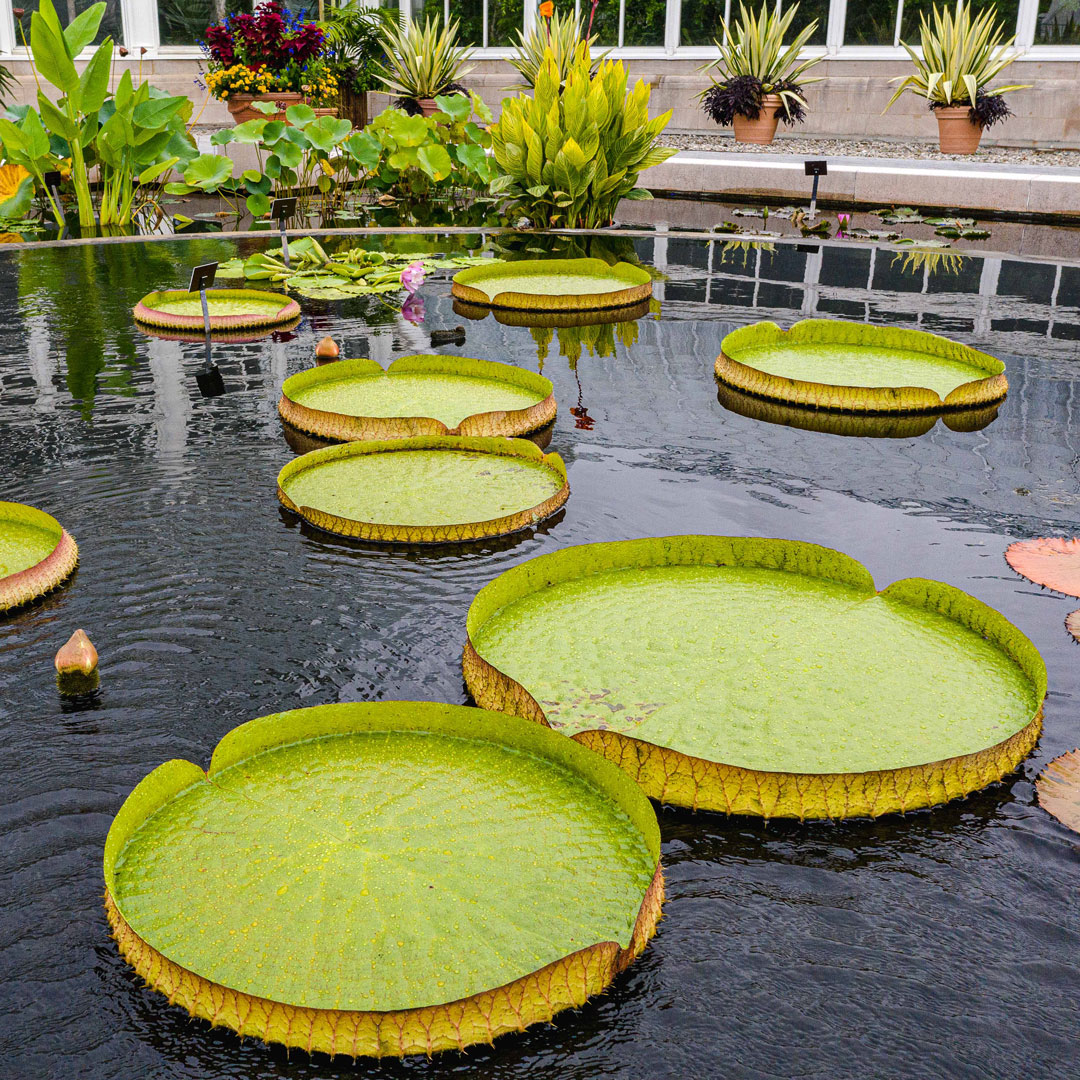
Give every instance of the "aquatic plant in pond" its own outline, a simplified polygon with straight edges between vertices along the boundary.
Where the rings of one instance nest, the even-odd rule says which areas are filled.
[[[651,797],[677,805],[752,815],[808,818],[879,814],[930,806],[981,788],[1011,771],[1036,744],[1047,677],[1039,653],[1018,629],[976,599],[941,582],[906,578],[879,593],[864,566],[845,555],[807,543],[753,538],[688,536],[578,546],[536,558],[504,573],[479,592],[469,610],[464,665],[466,682],[477,703],[550,724],[617,762],[639,781]],[[537,650],[535,641],[558,641],[558,650]]]
[[[643,267],[620,262],[610,266],[601,259],[551,259],[504,261],[489,260],[454,275],[452,293],[455,298],[468,304],[540,312],[586,311],[631,306],[648,299],[652,293],[652,277]]]
[[[417,543],[445,543],[505,535],[538,523],[560,509],[570,495],[565,466],[558,454],[545,454],[529,440],[456,436],[422,436],[414,438],[353,442],[311,452],[287,464],[278,476],[278,497],[284,506],[325,531],[369,541]]]
[[[1018,574],[1037,584],[1070,596],[1080,597],[1080,538],[1042,538],[1015,542],[1008,547],[1005,557],[1010,567]]]
[[[1005,398],[1008,386],[1001,361],[969,347],[926,332],[832,320],[813,319],[801,321],[785,332],[773,322],[755,323],[726,335],[714,367],[717,378],[741,391],[793,405],[859,413],[913,413],[988,406]]]
[[[78,549],[74,540],[54,517],[36,508],[19,503],[0,501],[0,615],[39,598],[60,585],[74,572],[78,561]]]
[[[1062,823],[1075,832],[1080,832],[1080,750],[1073,750],[1054,759],[1039,776],[1036,782],[1036,789],[1040,805]]]
[[[552,423],[557,411],[551,382],[544,377],[515,366],[463,357],[425,356],[399,357],[384,370],[377,362],[364,359],[344,360],[298,373],[284,381],[279,407],[280,416],[293,426],[325,438],[342,440],[381,439],[422,435],[520,436]]]
[[[300,314],[299,305],[288,296],[249,289],[211,289],[206,292],[206,297],[211,331],[232,331],[256,327],[272,327],[294,323]],[[132,309],[136,322],[147,326],[171,329],[201,331],[205,325],[200,294],[181,290],[164,290],[148,294]]]
[[[106,910],[123,956],[148,983],[195,1016],[268,1041],[334,1054],[390,1056],[458,1048],[536,1023],[599,992],[642,951],[654,932],[663,897],[659,834],[649,803],[619,770],[569,741],[522,720],[458,706],[412,702],[323,706],[265,717],[232,730],[216,747],[208,771],[176,759],[157,768],[136,787],[112,822],[105,849]]]

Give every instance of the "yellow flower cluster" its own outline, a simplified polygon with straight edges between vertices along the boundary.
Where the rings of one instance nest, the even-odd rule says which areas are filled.
[[[331,104],[337,101],[339,94],[339,85],[335,76],[327,72],[317,74],[311,81],[304,84],[303,91],[312,102],[321,105]]]
[[[235,64],[230,67],[208,73],[205,78],[207,88],[212,96],[226,101],[231,94],[243,94],[256,95],[269,93],[277,89],[277,80],[275,75],[264,67],[253,70],[242,64]]]

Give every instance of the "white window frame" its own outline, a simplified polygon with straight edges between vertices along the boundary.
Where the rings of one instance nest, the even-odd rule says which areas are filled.
[[[163,46],[160,42],[156,0],[119,0],[124,33],[124,44],[135,59],[141,55],[148,59],[202,59],[202,51],[196,46]],[[667,0],[663,46],[627,46],[618,44],[610,50],[612,57],[627,60],[657,60],[672,59],[706,61],[717,57],[715,46],[680,46],[682,0]],[[871,46],[845,45],[843,39],[848,0],[832,0],[827,20],[825,45],[806,48],[804,57],[821,56],[846,60],[894,60],[907,58],[904,50],[894,45]],[[1080,62],[1080,45],[1041,45],[1034,42],[1040,0],[1019,0],[1016,31],[1017,47],[1024,51],[1017,59],[1018,63],[1058,60]],[[0,60],[27,60],[27,53],[15,32],[13,12],[14,0],[0,0]],[[504,59],[513,53],[511,48],[481,45],[473,49],[476,60]],[[522,0],[522,29],[525,33],[537,20],[538,0]],[[619,42],[625,36],[626,0],[620,0]],[[401,15],[409,17],[409,0],[399,0]],[[587,11],[590,0],[576,0],[575,9]],[[484,0],[484,37],[489,33],[486,14],[488,0]],[[92,47],[84,51],[83,58],[92,54]],[[734,0],[728,0],[727,11],[734,5]],[[451,1],[444,0],[444,12]]]

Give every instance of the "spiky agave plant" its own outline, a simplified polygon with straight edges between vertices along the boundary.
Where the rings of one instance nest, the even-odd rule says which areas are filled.
[[[720,125],[730,125],[737,114],[754,121],[759,116],[763,98],[767,95],[778,95],[783,102],[777,116],[788,125],[804,120],[807,105],[801,88],[821,78],[804,78],[805,73],[822,59],[815,56],[799,63],[798,55],[816,30],[819,22],[815,19],[796,34],[790,45],[784,45],[784,40],[796,17],[799,5],[794,5],[781,14],[764,2],[757,14],[741,3],[738,19],[731,28],[721,18],[721,37],[715,41],[721,55],[703,68],[713,79],[713,84],[699,95],[705,111]],[[711,75],[715,71],[721,78]]]
[[[440,19],[426,19],[423,26],[409,20],[387,27],[381,35],[386,57],[384,63],[375,65],[375,75],[390,92],[410,101],[433,98],[444,92],[472,69],[467,63],[472,54],[469,49],[457,45],[459,21],[454,20],[442,27]]]
[[[963,3],[954,10],[951,6],[933,7],[932,24],[923,14],[920,27],[921,55],[905,42],[901,42],[916,69],[911,75],[899,78],[900,84],[887,105],[887,111],[907,90],[925,97],[931,109],[970,105],[970,119],[981,127],[988,127],[1011,114],[1001,95],[1007,92],[1028,88],[1028,85],[1011,85],[987,90],[987,85],[1020,54],[1012,48],[1016,36],[1004,41],[1004,24],[996,19],[996,9],[989,6],[972,19],[969,5]]]
[[[521,75],[523,81],[510,87],[514,91],[531,91],[534,87],[547,50],[551,51],[558,69],[561,89],[564,85],[579,45],[583,40],[583,20],[572,12],[564,16],[555,11],[549,19],[534,24],[528,35],[523,35],[519,29],[515,53],[508,61]],[[597,40],[594,34],[585,43],[589,51]],[[597,63],[601,62],[608,56],[606,51],[593,62],[593,73]]]

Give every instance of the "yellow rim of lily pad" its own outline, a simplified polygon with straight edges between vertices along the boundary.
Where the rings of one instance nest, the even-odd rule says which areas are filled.
[[[465,357],[434,355],[414,355],[397,358],[385,369],[375,361],[368,359],[348,359],[307,369],[285,380],[278,406],[281,417],[292,426],[313,435],[339,441],[380,440],[429,435],[493,436],[514,437],[537,431],[554,421],[557,409],[551,381],[539,374],[508,364]],[[531,392],[536,398],[535,403],[525,408],[480,412],[467,416],[452,428],[435,418],[420,415],[391,417],[363,416],[312,408],[294,398],[313,387],[352,379],[387,378],[395,374],[446,375],[499,382]]]
[[[814,409],[766,399],[737,389],[717,380],[717,400],[729,411],[745,417],[776,425],[849,437],[897,439],[918,437],[932,430],[939,421],[952,430],[966,432],[979,430],[989,425],[997,416],[1001,403],[944,413],[854,413]]]
[[[421,436],[413,438],[344,443],[313,451],[288,463],[278,474],[277,494],[282,505],[324,531],[360,540],[391,543],[450,543],[497,537],[525,529],[544,520],[559,510],[570,496],[565,463],[558,453],[545,453],[534,443],[526,439],[460,436]],[[531,466],[541,466],[551,474],[555,492],[538,504],[485,520],[459,520],[468,507],[462,508],[460,495],[449,490],[446,494],[446,506],[453,508],[453,520],[437,524],[398,524],[360,521],[296,503],[289,493],[290,483],[305,471],[334,462],[365,455],[407,453],[412,451],[468,452],[518,460]]]
[[[398,1056],[459,1049],[543,1022],[597,994],[640,955],[655,932],[664,897],[659,831],[653,811],[639,789],[620,770],[566,739],[520,719],[467,707],[427,702],[382,702],[320,706],[259,718],[230,731],[216,747],[208,771],[182,759],[164,763],[144,778],[124,802],[109,831],[104,851],[105,909],[121,954],[148,985],[194,1016],[241,1034],[309,1051],[356,1056]],[[158,911],[128,902],[124,873],[155,858],[152,834],[137,835],[148,822],[171,836],[169,822],[191,797],[218,806],[216,787],[249,784],[249,777],[228,770],[257,768],[261,756],[268,773],[257,796],[289,755],[332,761],[340,781],[350,745],[358,768],[366,761],[362,745],[336,739],[375,735],[461,744],[462,769],[470,768],[466,750],[471,740],[494,762],[505,753],[508,771],[525,776],[529,757],[537,762],[537,785],[549,774],[561,777],[605,813],[609,829],[617,826],[624,845],[634,836],[636,870],[625,872],[622,892],[632,905],[591,920],[612,930],[617,923],[622,940],[562,941],[556,929],[542,946],[554,959],[531,971],[526,960],[510,964],[477,955],[462,982],[475,983],[480,964],[521,970],[501,986],[483,986],[457,1000],[442,1000],[429,970],[415,975],[432,986],[398,995],[433,999],[411,1007],[384,1009],[324,1007],[260,996],[181,965],[168,955],[196,956],[199,950],[171,931],[174,942],[163,941]],[[237,890],[256,890],[268,880],[275,886],[275,836],[269,836],[263,863],[237,867]],[[286,794],[264,810],[267,818],[279,813],[294,826],[282,834],[282,859],[312,804]],[[370,904],[365,884],[339,872],[325,882],[342,906]],[[293,898],[287,885],[269,896],[261,914],[265,920],[304,902],[302,874],[300,897]],[[460,936],[432,942],[431,962],[457,960]],[[425,885],[402,901],[407,908],[438,915]],[[283,984],[275,972],[262,973],[262,962],[251,960],[250,988]],[[514,872],[514,849],[495,853],[498,880]],[[510,896],[503,904],[542,906],[561,898],[542,895]],[[341,798],[331,786],[319,819],[332,822]],[[340,1001],[375,995],[352,990],[344,972],[335,992]],[[211,909],[220,896],[199,897],[199,876],[193,873],[185,891]],[[282,962],[287,963],[291,926],[280,926]],[[453,841],[483,849],[483,833]],[[426,830],[437,835],[442,825],[435,806]],[[250,962],[241,955],[228,959],[234,973]],[[215,975],[223,960],[215,954],[206,970]],[[324,884],[321,870],[308,888],[318,893]],[[348,831],[364,825],[359,818],[341,823]],[[160,899],[162,906],[179,902],[166,892]],[[204,851],[209,841],[196,839],[193,851]],[[332,921],[318,933],[334,937]],[[331,837],[315,848],[329,853]],[[525,876],[530,880],[544,872],[534,867]],[[320,759],[319,741],[332,752]],[[589,889],[581,874],[574,887]],[[516,925],[512,911],[503,924]],[[182,815],[177,840],[183,841]]]
[[[773,322],[758,322],[727,334],[715,364],[715,376],[728,385],[754,396],[808,408],[852,413],[930,413],[984,407],[1004,400],[1008,387],[1002,361],[960,343],[927,332],[839,320],[811,319],[796,323],[786,332]],[[855,386],[805,380],[769,373],[737,359],[741,351],[772,346],[850,345],[902,350],[925,355],[928,365],[938,360],[962,363],[985,374],[955,387],[943,398],[937,391],[923,386]]]
[[[31,506],[15,502],[0,501],[0,531],[6,522],[46,534],[53,542],[52,550],[37,562],[18,571],[0,577],[0,613],[8,612],[36,600],[61,585],[75,571],[78,561],[78,549],[74,539],[55,518],[43,511]]]
[[[610,265],[599,259],[549,259],[510,261],[494,260],[490,263],[467,268],[453,275],[452,296],[470,305],[537,312],[565,312],[627,307],[648,299],[652,294],[652,278],[642,267],[623,262]],[[550,279],[562,275],[595,278],[595,286],[588,291],[573,293],[552,292]],[[509,279],[519,282],[523,278],[536,278],[536,292],[499,289],[499,281]]]
[[[571,311],[534,311],[492,307],[470,303],[455,299],[453,303],[454,312],[464,318],[479,321],[490,315],[499,323],[503,325],[533,328],[551,327],[556,328],[566,328],[634,321],[648,315],[650,311],[650,299],[624,307],[610,309]]]
[[[300,324],[303,318],[298,314],[295,318],[283,323],[232,331],[222,331],[212,330],[213,341],[224,344],[246,344],[260,341],[275,333],[286,333],[296,329]],[[190,343],[202,343],[205,337],[200,317],[200,326],[198,330],[172,330],[155,327],[145,323],[140,325],[141,331],[148,336],[162,340]]]
[[[259,327],[277,327],[287,324],[294,324],[301,314],[301,309],[295,300],[285,294],[249,289],[213,289],[207,291],[211,333],[232,333],[246,328]],[[201,332],[204,325],[202,314],[183,314],[161,309],[160,305],[184,301],[198,300],[198,294],[180,290],[163,290],[153,292],[142,298],[133,310],[134,320],[147,326]],[[252,310],[215,315],[215,307],[224,304],[243,307],[246,301]]]
[[[999,613],[963,591],[940,582],[912,578],[892,583],[878,595],[946,616],[992,643],[1018,666],[1034,690],[1038,705],[1029,722],[999,743],[974,752],[919,764],[859,772],[792,772],[755,769],[694,756],[604,727],[576,732],[571,737],[618,764],[634,778],[651,798],[676,806],[745,815],[804,819],[876,816],[932,806],[975,792],[1011,773],[1036,744],[1041,728],[1047,675],[1041,656],[1026,636]],[[473,645],[480,629],[505,606],[546,588],[606,571],[671,566],[746,567],[785,571],[855,586],[871,597],[878,592],[866,568],[850,556],[809,543],[763,538],[707,536],[675,536],[574,546],[532,559],[498,576],[478,593],[469,608],[463,666],[466,685],[477,704],[549,725],[543,707],[523,685],[488,662]]]

